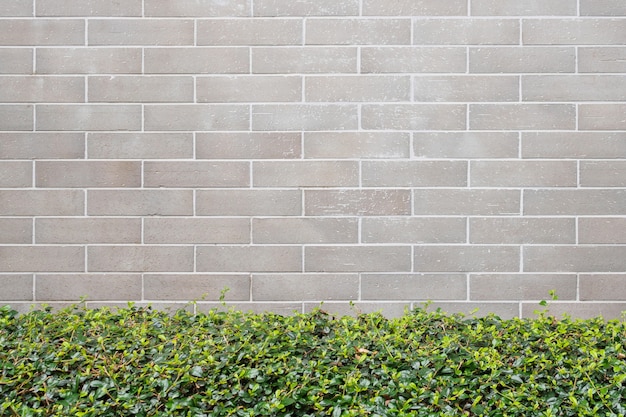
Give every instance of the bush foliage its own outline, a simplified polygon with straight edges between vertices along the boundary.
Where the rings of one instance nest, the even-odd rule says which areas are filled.
[[[34,311],[20,315],[6,307],[0,310],[0,416],[449,416],[626,416],[626,325],[619,321],[554,319],[540,314],[536,319],[502,320],[495,316],[475,318],[416,309],[397,319],[386,319],[380,313],[337,318],[319,310],[312,313],[289,316],[212,311],[195,315],[182,311],[172,314],[132,306],[118,310],[67,309],[59,312]]]

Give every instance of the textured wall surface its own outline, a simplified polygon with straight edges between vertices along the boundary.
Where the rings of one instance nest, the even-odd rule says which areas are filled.
[[[531,316],[553,289],[559,297],[550,311],[581,316],[618,317],[626,307],[626,2],[622,0],[9,0],[0,2],[0,302],[26,311],[32,304],[66,305],[86,297],[88,306],[123,305],[130,300],[162,307],[182,306],[194,299],[198,310],[219,306],[220,293],[228,286],[225,300],[237,308],[283,312],[308,311],[323,302],[326,310],[340,313],[381,310],[390,317],[428,300],[450,312],[494,312],[504,317]]]

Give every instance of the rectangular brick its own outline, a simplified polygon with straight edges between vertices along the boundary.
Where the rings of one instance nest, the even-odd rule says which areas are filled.
[[[193,215],[193,192],[190,190],[89,190],[87,194],[87,215],[127,216],[152,216],[159,215],[163,216],[172,215]]]
[[[468,102],[473,101],[486,102],[510,102],[519,100],[519,78],[516,76],[469,76],[418,76],[413,78],[413,100],[423,102]]]
[[[0,229],[2,232],[0,235],[0,244],[31,244],[33,239],[32,226],[32,220],[25,218],[0,218]]]
[[[501,104],[469,104],[469,119],[470,129],[481,130],[572,130],[576,128],[576,106],[572,104],[522,104],[505,103]]]
[[[577,0],[553,0],[548,2],[539,0],[472,0],[471,11],[472,16],[569,16],[573,16],[577,15]]]
[[[217,19],[197,20],[197,45],[226,46],[238,45],[245,46],[272,45],[302,45],[303,19],[267,19],[257,18],[255,19]]]
[[[343,186],[358,186],[359,180],[359,164],[355,161],[270,161],[266,162],[253,162],[253,187],[320,187]]]
[[[466,16],[468,13],[468,3],[463,0],[450,0],[445,2],[434,0],[401,0],[392,2],[388,2],[377,0],[363,0],[363,15],[386,16],[390,15],[393,16],[399,15],[404,16]]]
[[[144,298],[150,300],[184,300],[188,301],[205,300],[219,301],[223,290],[229,289],[224,294],[224,301],[246,301],[250,299],[250,279],[249,275],[219,275],[197,274],[144,274]]]
[[[194,99],[194,81],[192,77],[179,76],[120,76],[116,77],[110,76],[93,76],[88,78],[88,102],[192,102]]]
[[[84,79],[81,77],[58,77],[36,76],[11,76],[9,77],[0,77],[0,101],[7,103],[14,102],[84,102],[85,94]]]
[[[415,246],[414,268],[419,271],[432,272],[515,272],[520,270],[520,249],[516,246],[502,246],[457,245],[453,246]]]
[[[48,46],[57,45],[61,46],[76,45],[85,45],[85,21],[80,19],[2,19],[0,22],[0,45],[7,46]]]
[[[348,130],[356,130],[358,126],[358,109],[356,105],[329,104],[325,105],[313,104],[270,104],[266,105],[252,105],[252,130],[263,131],[272,131],[276,130],[293,131]]]
[[[302,251],[300,247],[296,246],[200,246],[196,248],[197,256],[197,270],[209,272],[302,272]]]
[[[609,272],[622,271],[626,270],[626,246],[525,246],[523,249],[523,270],[527,272]]]
[[[399,190],[373,189],[367,190],[346,189],[342,190],[305,190],[305,214],[311,216],[366,216],[389,215],[411,215],[411,195],[410,190]]]
[[[411,307],[411,303],[402,301],[384,302],[339,302],[326,301],[321,303],[307,302],[304,303],[304,313],[310,313],[319,309],[326,313],[337,317],[350,316],[355,317],[362,314],[379,313],[388,318],[401,318]]]
[[[62,105],[38,105],[36,110],[37,114],[36,126],[37,130],[48,131],[61,131],[65,130],[69,131],[100,130],[141,130],[141,105]]]
[[[87,134],[88,157],[96,159],[177,159],[193,157],[193,135],[189,133],[146,133],[142,132],[100,133],[93,132]]]
[[[302,214],[302,192],[298,190],[198,190],[196,193],[196,215],[256,216],[271,215],[276,216],[290,216]]]
[[[413,151],[416,157],[421,158],[518,158],[519,136],[516,132],[415,132],[413,135]]]
[[[251,6],[251,0],[235,0],[223,1],[201,0],[178,0],[174,2],[167,0],[144,0],[145,15],[159,17],[229,17],[250,16]]]
[[[0,48],[0,74],[33,74],[33,50],[29,48]]]
[[[359,286],[359,279],[357,274],[260,274],[254,274],[252,278],[251,294],[253,300],[258,301],[331,300],[358,300]]]
[[[555,290],[555,294],[562,300],[575,300],[577,292],[577,278],[576,274],[472,274],[470,277],[470,300],[543,300],[550,299],[550,292]]]
[[[141,225],[141,219],[125,218],[37,218],[35,221],[35,240],[37,244],[97,244],[120,243],[141,243],[142,236]]]
[[[230,132],[220,133],[209,132],[196,134],[196,158],[201,159],[286,159],[301,158],[301,134],[297,132]]]
[[[580,301],[626,301],[626,289],[623,285],[626,279],[626,274],[580,274],[579,279]]]
[[[522,157],[527,158],[574,158],[578,159],[591,158],[626,158],[626,133],[621,132],[525,132],[522,135]]]
[[[529,161],[511,160],[509,161],[471,161],[470,166],[470,183],[472,187],[573,187],[577,186],[577,161]]]
[[[126,0],[120,3],[110,2],[103,2],[99,0],[39,0],[36,4],[36,16],[68,17],[73,16],[79,17],[84,16],[101,16],[103,17],[134,16],[138,17],[142,15],[142,0]]]
[[[143,233],[145,243],[152,244],[187,244],[250,243],[250,220],[242,218],[194,218],[148,218],[144,219]]]
[[[438,309],[448,314],[460,314],[473,317],[483,317],[489,314],[494,314],[504,320],[511,319],[519,316],[519,302],[434,302],[429,305],[428,311],[434,311]]]
[[[253,242],[259,244],[298,244],[321,243],[358,243],[358,223],[357,219],[344,218],[256,218],[252,220],[252,232]]]
[[[582,73],[622,73],[626,72],[626,47],[578,47],[578,71]]]
[[[11,131],[24,131],[33,130],[34,124],[34,117],[33,112],[35,108],[31,105],[21,105],[18,104],[14,105],[0,105],[0,130]]]
[[[409,101],[411,80],[409,76],[358,75],[360,76],[310,76],[305,78],[305,101],[312,102],[386,102]]]
[[[362,225],[361,238],[363,243],[466,243],[466,219],[462,217],[373,217],[362,219]]]
[[[512,47],[478,47],[469,49],[469,73],[574,73],[576,69],[576,53],[574,47]]]
[[[469,242],[481,244],[576,244],[576,222],[574,218],[535,218],[513,217],[482,217],[469,219]]]
[[[522,27],[522,42],[526,45],[623,45],[626,37],[626,26],[623,19],[597,19],[589,18],[579,19],[533,19],[523,20]]]
[[[37,161],[35,165],[35,179],[37,187],[74,187],[81,188],[94,187],[98,188],[111,187],[141,187],[141,162],[127,161]]]
[[[364,73],[465,73],[467,59],[466,48],[460,47],[413,47],[392,46],[388,47],[363,47],[361,51],[360,71]]]
[[[467,106],[459,104],[364,104],[361,110],[361,123],[363,129],[402,130],[466,130]]]
[[[83,272],[85,267],[85,260],[84,247],[74,246],[0,246],[0,269],[4,272]]]
[[[626,3],[620,0],[581,0],[580,5],[580,15],[583,16],[626,16]]]
[[[226,304],[220,303],[200,302],[202,303],[197,303],[196,309],[200,312],[205,312],[210,310],[227,311],[232,310],[251,313],[265,313],[269,312],[274,314],[283,315],[292,315],[295,313],[303,313],[303,303],[299,302],[230,302]]]
[[[194,45],[194,20],[164,19],[90,19],[88,27],[88,44],[98,46],[111,45],[164,46]]]
[[[626,187],[626,161],[582,161],[580,164],[580,186],[588,187]]]
[[[426,19],[416,19],[413,23],[413,45],[516,45],[520,43],[520,21],[511,19],[475,19],[459,18],[445,19],[430,18]]]
[[[309,45],[411,45],[411,19],[372,19],[360,18],[358,19],[306,19],[306,38],[305,43]]]
[[[250,184],[250,167],[248,162],[223,162],[189,161],[174,162],[164,161],[146,161],[144,164],[144,187],[248,187]]]
[[[84,137],[84,133],[56,133],[26,132],[12,133],[0,132],[0,154],[5,159],[79,159],[83,157],[85,152]]]
[[[27,301],[33,300],[33,275],[27,274],[2,274],[0,277],[0,287],[2,290],[0,293],[0,301],[20,301],[22,300]]]
[[[254,16],[342,16],[351,15],[355,16],[359,15],[359,0],[346,0],[342,1],[330,0],[302,0],[295,2],[286,2],[279,0],[254,0]]]
[[[579,243],[584,244],[626,244],[626,218],[621,218],[617,217],[613,218],[609,217],[599,218],[588,218],[580,217],[578,220],[578,235]]]
[[[467,291],[466,275],[462,274],[363,274],[361,278],[361,299],[366,300],[465,300]]]
[[[0,190],[0,215],[11,216],[47,216],[54,215],[61,216],[82,215],[84,211],[84,193],[79,190]]]
[[[362,186],[367,187],[433,187],[440,186],[444,187],[461,186],[467,186],[467,162],[463,161],[364,161],[362,164]]]
[[[198,77],[196,82],[197,96],[197,102],[219,103],[224,102],[302,102],[302,77],[296,76],[258,76],[242,75],[240,76],[228,76]]]
[[[407,272],[411,270],[411,246],[305,246],[305,272],[381,272],[390,271]]]
[[[88,272],[192,272],[194,267],[194,250],[192,246],[149,246],[127,245],[123,246],[88,246]]]
[[[0,16],[5,17],[24,17],[33,16],[33,5],[34,3],[30,0],[10,0],[12,1],[7,1],[0,5]]]
[[[304,136],[304,158],[313,158],[406,158],[410,157],[410,134],[401,132],[306,132]]]
[[[4,161],[0,161],[0,188],[31,187],[33,184],[32,176],[33,170],[32,162],[22,161]]]
[[[249,127],[249,106],[245,105],[213,105],[209,104],[185,105],[167,105],[146,105],[144,112],[144,121],[145,129],[149,131],[163,130],[170,131],[222,130],[247,130]]]
[[[524,215],[622,215],[626,206],[626,190],[576,189],[571,190],[524,190]]]
[[[67,274],[61,275],[53,274],[36,275],[35,295],[37,300],[49,300],[53,301],[76,300],[104,301],[109,300],[136,300],[141,299],[142,287],[142,279],[140,274]]]
[[[609,104],[583,104],[579,105],[579,121],[578,128],[581,130],[626,130],[626,119],[624,115],[626,112],[626,104],[622,103],[613,103]]]
[[[252,60],[252,73],[264,74],[279,74],[300,73],[304,74],[325,73],[357,73],[357,47],[340,47],[334,48],[309,46],[311,47],[254,47],[251,52]]]
[[[603,318],[604,320],[621,319],[626,308],[626,303],[621,303],[613,302],[609,303],[589,302],[577,302],[575,303],[561,302],[550,303],[547,309],[547,315],[559,318],[566,314],[568,318],[573,320],[580,319],[591,319],[599,317]],[[536,311],[542,311],[547,308],[542,307],[535,303],[522,303],[522,318],[537,318]]]
[[[529,101],[622,101],[626,100],[626,76],[616,75],[555,75],[529,76],[522,76],[522,101]]]
[[[101,73],[110,74],[137,74],[142,72],[142,52],[140,48],[95,48],[37,48],[35,53],[36,59],[36,71],[40,74],[97,74]]]
[[[145,48],[145,66],[144,73],[149,74],[233,74],[248,73],[250,68],[249,48],[241,47],[205,47],[181,48],[172,47],[168,48]]]
[[[515,215],[520,213],[520,192],[516,190],[504,190],[496,189],[492,190],[470,189],[417,189],[413,191],[414,199],[414,214],[419,215]]]

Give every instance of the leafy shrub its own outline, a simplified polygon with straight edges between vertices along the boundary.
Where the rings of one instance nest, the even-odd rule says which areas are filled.
[[[577,321],[540,316],[532,320],[520,319],[502,320],[497,317],[471,318],[421,310],[410,311],[401,318],[389,320],[376,313],[354,317],[334,317],[321,311],[285,317],[279,315],[213,311],[195,315],[182,311],[172,314],[132,307],[118,310],[84,310],[75,308],[53,313],[38,310],[20,316],[7,307],[0,310],[0,416],[454,416],[625,416],[626,328],[624,322],[595,320]]]

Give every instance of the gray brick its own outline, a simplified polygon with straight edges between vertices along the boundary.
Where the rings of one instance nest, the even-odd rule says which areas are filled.
[[[294,246],[200,246],[196,248],[197,256],[197,270],[209,272],[302,272],[302,251],[300,247]]]
[[[428,311],[433,311],[438,309],[449,314],[461,314],[465,316],[478,317],[483,317],[489,314],[494,314],[505,320],[514,318],[519,316],[519,302],[434,302],[429,305]]]
[[[485,217],[481,218],[469,218],[469,243],[489,244],[576,244],[576,222],[574,218],[535,218],[513,217]]]
[[[608,133],[600,132],[524,132],[522,135],[522,157],[527,158],[578,158],[582,159],[587,158],[626,158],[626,133],[622,132],[612,132]]]
[[[144,187],[246,187],[250,185],[250,170],[248,162],[224,162],[190,161],[173,162],[167,161],[146,161],[144,164]]]
[[[413,150],[416,157],[421,158],[514,158],[518,157],[519,139],[518,134],[514,132],[417,132],[413,134]]]
[[[362,219],[362,243],[466,243],[466,220],[462,217],[375,217]]]
[[[522,318],[537,318],[536,312],[546,310],[547,315],[559,318],[565,315],[572,320],[581,319],[590,319],[598,317],[602,317],[606,320],[617,319],[621,319],[624,310],[626,310],[626,303],[601,303],[593,302],[587,303],[575,302],[552,302],[547,308],[540,306],[536,303],[522,303]]]
[[[472,161],[470,165],[470,184],[474,187],[564,187],[568,186],[575,187],[577,183],[577,165],[575,161],[527,161],[512,160],[508,161]]]
[[[2,274],[0,277],[0,288],[3,288],[0,292],[0,301],[15,301],[20,300],[29,301],[33,300],[33,276],[29,274]]]
[[[25,46],[29,45],[36,46],[46,46],[57,45],[61,46],[74,45],[84,45],[85,41],[85,21],[77,19],[64,19],[60,20],[52,19],[2,19],[0,22],[0,45],[7,46]]]
[[[320,73],[357,73],[357,48],[351,47],[332,48],[310,46],[312,47],[258,47],[252,48],[252,73],[278,74],[299,73],[309,74]]]
[[[418,271],[431,272],[514,272],[520,270],[520,249],[516,246],[495,246],[465,245],[445,246],[415,246],[414,267]]]
[[[141,132],[103,133],[89,132],[87,136],[88,157],[96,159],[168,159],[191,158],[193,154],[193,137],[191,133],[145,133]]]
[[[248,73],[250,68],[249,49],[244,47],[209,47],[179,48],[173,47],[169,48],[145,48],[145,74],[233,74]]]
[[[36,16],[46,16],[63,17],[74,16],[78,17],[83,16],[101,16],[105,17],[122,16],[136,16],[138,17],[142,15],[142,0],[126,0],[122,3],[108,2],[103,2],[99,0],[39,0],[36,4]]]
[[[33,74],[33,50],[29,48],[0,48],[0,74]]]
[[[525,246],[523,249],[523,270],[526,272],[609,272],[624,271],[626,268],[626,246],[610,246]]]
[[[142,281],[140,274],[67,274],[62,275],[52,274],[36,275],[36,282],[35,295],[37,300],[61,301],[66,300],[80,300],[84,299],[92,301],[121,300],[134,300],[141,299]]]
[[[584,244],[626,244],[626,218],[612,218],[608,217],[602,218],[586,218],[582,217],[578,219],[578,235],[579,243]]]
[[[228,311],[232,310],[245,312],[258,313],[265,313],[269,312],[274,314],[285,315],[292,315],[295,313],[301,313],[303,309],[302,303],[292,302],[230,302],[225,304],[219,303],[206,303],[202,302],[197,304],[197,311],[204,312],[211,310],[224,311]]]
[[[137,105],[58,105],[37,105],[37,117],[36,124],[37,130],[48,131],[61,131],[66,130],[70,131],[97,130],[141,130],[141,106]]]
[[[413,45],[517,45],[520,41],[520,24],[518,20],[508,19],[470,19],[464,18],[454,19],[446,19],[428,18],[413,21]]]
[[[580,5],[580,15],[583,16],[626,16],[626,4],[620,0],[581,0]]]
[[[144,218],[143,234],[145,243],[152,244],[199,244],[250,243],[250,220],[241,218],[186,218]]]
[[[360,18],[358,19],[306,19],[306,44],[313,45],[411,45],[411,19],[368,19]]]
[[[35,240],[37,244],[83,244],[132,243],[141,243],[142,236],[140,219],[126,218],[37,218],[35,221]]]
[[[217,130],[247,130],[249,126],[249,106],[245,105],[214,105],[208,104],[186,105],[162,105],[145,105],[144,118],[145,129],[149,131],[155,131],[159,130],[174,131]]]
[[[0,188],[31,187],[33,183],[32,178],[33,167],[31,162],[21,161],[0,161]]]
[[[286,159],[301,158],[301,134],[297,132],[233,132],[217,133],[210,132],[206,133],[197,133],[196,138],[196,158],[201,159]]]
[[[474,301],[481,300],[545,300],[551,298],[550,291],[554,291],[560,300],[575,300],[577,291],[577,274],[480,274],[476,275],[472,274],[470,277],[470,299]]]
[[[623,45],[626,34],[626,26],[623,19],[595,19],[588,18],[584,19],[532,19],[524,20],[522,26],[522,40],[525,45]]]
[[[523,101],[622,101],[626,100],[626,76],[614,75],[558,75],[554,76],[546,75],[540,76],[522,76],[522,97]]]
[[[444,187],[463,186],[467,186],[467,162],[463,161],[366,161],[362,163],[362,185],[366,187],[434,187],[439,186]]]
[[[12,133],[0,132],[0,154],[6,159],[79,159],[83,157],[85,152],[84,137],[84,133],[58,133],[26,132]]]
[[[332,16],[359,15],[359,0],[347,0],[343,1],[327,0],[303,0],[295,2],[287,2],[280,0],[254,0],[254,16]]]
[[[573,16],[577,15],[577,0],[553,0],[548,2],[539,0],[472,0],[471,13],[474,16],[568,16]]]
[[[282,301],[337,300],[358,300],[359,286],[359,278],[357,274],[258,274],[253,274],[251,292],[253,301]]]
[[[576,53],[574,47],[534,47],[530,46],[518,47],[512,46],[508,47],[483,47],[469,48],[469,73],[574,73],[576,69]]]
[[[229,17],[250,16],[251,6],[251,0],[231,0],[227,1],[197,0],[178,0],[174,3],[167,0],[144,0],[145,16],[168,17]]]
[[[191,303],[185,302],[134,302],[134,307],[139,308],[150,308],[154,310],[163,311],[172,315],[181,310],[186,311],[190,313],[194,313],[194,307]],[[119,309],[128,309],[128,302],[98,301],[96,302],[87,302],[85,306],[89,309],[98,309],[107,308],[115,311]],[[55,303],[54,306],[59,304],[63,307],[64,303]]]
[[[349,130],[356,130],[358,126],[358,109],[356,105],[330,104],[326,105],[312,104],[277,104],[273,105],[252,105],[252,130],[269,131],[277,130],[292,131]]]
[[[466,73],[466,48],[458,47],[394,47],[364,47],[361,52],[360,69],[362,73]]]
[[[336,243],[358,243],[358,219],[346,218],[258,218],[252,220],[252,235],[254,244],[283,244]]]
[[[0,16],[5,17],[26,17],[33,16],[33,3],[29,0],[12,0],[10,1],[4,2],[0,6]]]
[[[0,244],[31,244],[33,235],[32,230],[32,220],[25,218],[0,218],[0,229],[2,232],[0,235]]]
[[[246,301],[250,299],[250,279],[249,275],[220,275],[198,274],[144,274],[144,298],[150,300],[179,300],[198,301],[203,300],[219,301],[224,290],[224,301]]]
[[[626,161],[582,161],[580,164],[580,185],[586,187],[586,186],[595,187],[599,186],[606,187],[626,187]]]
[[[576,106],[572,104],[519,104],[508,103],[504,104],[470,104],[469,109],[469,119],[470,129],[483,130],[559,130],[574,129],[576,125]]]
[[[37,161],[35,165],[35,179],[37,187],[76,187],[80,188],[93,187],[141,187],[141,163],[126,161]]]
[[[89,77],[88,86],[89,96],[88,98],[89,102],[191,102],[194,98],[194,81],[192,77],[182,77],[171,76],[167,77],[155,76],[122,76],[118,77],[104,76]]]
[[[578,128],[581,130],[626,130],[626,118],[623,117],[626,112],[626,104],[622,103],[613,103],[609,104],[583,104],[579,105],[579,123]]]
[[[76,246],[0,246],[0,269],[4,272],[83,272],[85,267],[85,261],[84,248]]]
[[[126,245],[124,246],[89,246],[87,255],[88,261],[88,271],[94,272],[193,272],[194,262],[193,246],[150,246]]]
[[[24,131],[33,130],[34,122],[34,118],[33,113],[34,109],[32,105],[0,105],[0,130],[9,130]]]
[[[135,45],[164,46],[168,45],[175,46],[194,45],[194,22],[190,20],[158,19],[144,19],[90,19],[88,27],[88,45]]]
[[[414,214],[419,215],[515,215],[520,213],[520,192],[515,190],[505,190],[496,189],[492,190],[476,189],[418,189],[413,191],[414,199]]]
[[[81,77],[71,77],[11,76],[9,77],[0,77],[0,101],[7,103],[14,102],[83,102],[85,97],[84,86],[84,79]]]
[[[519,78],[515,76],[420,76],[413,78],[413,90],[414,101],[433,102],[444,102],[448,101],[455,102],[484,101],[493,102],[510,102],[519,100]]]
[[[580,274],[579,281],[580,301],[626,301],[626,287],[624,284],[626,281],[626,274]]]
[[[258,19],[221,19],[199,20],[197,24],[197,45],[228,46],[236,45],[247,46],[270,45],[302,45],[303,19]]]
[[[197,91],[197,101],[214,103],[227,102],[302,102],[302,77],[296,76],[256,76],[242,75],[240,76],[230,76],[198,77],[196,85]]]
[[[193,214],[193,194],[192,190],[89,190],[87,194],[87,215],[128,216],[181,215],[189,215]]]
[[[307,187],[358,186],[359,178],[359,167],[358,162],[354,161],[270,161],[266,162],[253,162],[253,187]]]
[[[580,189],[576,190],[524,190],[524,215],[622,215],[626,206],[626,190],[613,190]]]
[[[309,102],[388,102],[409,101],[410,97],[410,77],[406,76],[375,76],[362,75],[358,76],[338,76],[334,77],[324,76],[314,76],[306,77],[305,100]]]
[[[304,136],[304,158],[408,158],[410,154],[410,137],[408,133],[396,132],[306,132]]]
[[[410,303],[406,302],[336,302],[308,303],[304,302],[304,312],[309,313],[318,309],[326,313],[336,317],[351,316],[355,317],[362,314],[379,313],[389,318],[398,318],[403,316],[406,311],[410,309]]]
[[[84,192],[77,190],[0,190],[0,215],[11,216],[47,216],[54,215],[61,216],[82,215],[84,211]]]
[[[236,190],[197,190],[196,195],[196,215],[203,215],[248,216],[261,216],[266,215],[285,216],[302,215],[302,192],[298,190]]]
[[[465,300],[467,289],[466,276],[463,274],[363,274],[361,280],[361,296],[363,300]]]
[[[622,73],[626,72],[626,47],[578,47],[578,71],[584,73]]]
[[[304,263],[306,272],[381,272],[390,271],[407,272],[411,270],[411,248],[407,246],[306,246]]]
[[[378,0],[363,0],[363,14],[376,16],[381,15],[424,16],[466,16],[468,12],[468,3],[463,0],[451,0],[444,2],[433,0],[402,0],[391,2],[386,2]]]
[[[362,106],[361,115],[361,124],[364,129],[403,130],[466,130],[466,120],[467,106],[456,104],[367,104]]]
[[[37,48],[35,53],[36,59],[36,71],[40,74],[137,74],[142,72],[142,53],[141,48]]]
[[[305,190],[305,214],[315,216],[366,216],[389,215],[409,215],[411,211],[411,194],[409,190],[399,190],[373,189],[367,190],[345,189],[343,190]]]

